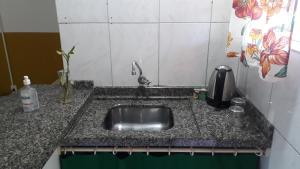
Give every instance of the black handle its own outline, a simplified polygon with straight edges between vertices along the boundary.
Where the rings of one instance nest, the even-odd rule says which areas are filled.
[[[214,98],[217,103],[220,104],[222,101],[224,87],[226,75],[227,71],[222,69],[218,70],[216,77],[215,92]]]

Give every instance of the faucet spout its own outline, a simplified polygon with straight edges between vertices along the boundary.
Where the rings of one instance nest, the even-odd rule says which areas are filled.
[[[140,86],[144,86],[144,85],[148,86],[151,82],[144,76],[142,74],[142,69],[139,64],[135,61],[133,61],[132,64],[132,69],[131,73],[132,75],[136,75],[136,69],[134,68],[137,68],[139,72],[138,82]]]
[[[137,67],[139,71],[139,76],[142,76],[142,70],[138,63],[135,61],[133,61],[132,64],[132,75],[136,75],[136,72],[135,67]]]

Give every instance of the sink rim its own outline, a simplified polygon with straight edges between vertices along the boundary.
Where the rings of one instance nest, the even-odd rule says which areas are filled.
[[[173,112],[171,108],[163,104],[116,104],[114,105],[108,109],[105,115],[105,117],[102,123],[102,128],[109,131],[123,131],[121,132],[128,131],[165,131],[170,129],[174,127],[174,116]],[[139,130],[129,129],[117,130],[113,128],[113,125],[118,123],[112,123],[112,126],[109,126],[109,122],[108,117],[109,119],[112,115],[112,110],[120,107],[136,107],[140,108],[141,107],[156,108],[160,108],[167,109],[168,111],[168,119],[167,123],[164,123],[162,119],[159,123],[152,123],[155,124],[167,124],[166,127],[163,127],[158,130],[157,130],[151,129],[153,130],[147,129],[149,130],[145,129]],[[140,123],[126,123],[126,122],[122,124],[130,124],[134,125],[135,124],[143,126],[144,125],[150,125],[146,123],[138,124]]]

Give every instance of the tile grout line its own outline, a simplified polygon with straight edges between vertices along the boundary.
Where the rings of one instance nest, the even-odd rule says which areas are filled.
[[[112,51],[111,46],[112,48],[111,37],[110,25],[111,21],[110,23],[109,10],[109,6],[108,8],[109,4],[109,0],[105,1],[107,2],[107,24],[108,30],[109,50],[110,66],[111,85],[114,86],[113,75],[113,71],[112,56]]]
[[[157,83],[159,87],[160,83],[160,0],[159,0],[158,9],[158,65],[157,69],[158,67],[157,78]]]
[[[239,77],[239,72],[240,64],[239,59],[237,59],[237,63],[236,76],[236,81],[235,79],[236,83],[235,81],[237,87],[238,83]],[[229,32],[229,31],[228,30],[228,32]]]
[[[247,92],[248,84],[247,86],[248,82],[248,78],[249,70],[251,68],[247,67],[246,66],[247,71],[246,69],[246,77],[244,78],[246,78],[244,83],[245,91],[245,96],[248,100],[248,97],[247,94],[248,96]],[[242,66],[243,66],[243,65],[242,64]]]
[[[267,110],[268,116],[267,118],[270,123],[273,123],[269,120],[270,110],[271,110],[272,98],[273,93],[274,83],[272,83],[270,93],[268,100],[268,106]]]
[[[210,48],[211,34],[212,22],[212,18],[213,4],[213,0],[211,0],[211,5],[210,12],[211,16],[210,14],[209,30],[208,44],[207,53],[206,63],[205,67],[206,65],[205,74],[205,84],[203,85],[207,86],[207,80],[208,74],[207,76],[208,70],[208,66],[209,58]]]
[[[60,22],[57,24],[98,24],[96,23],[100,24],[104,24],[108,23],[113,24],[173,24],[171,23],[180,24],[190,24],[188,23],[192,24],[195,23],[193,24],[206,23],[228,23],[227,21],[225,22],[160,22],[162,21],[156,22],[113,22],[107,21],[109,22]]]
[[[282,137],[285,142],[299,155],[300,155],[300,152],[287,140],[279,130],[279,129],[274,126],[275,130],[277,131],[280,136],[281,137]],[[273,140],[274,142],[274,139]]]

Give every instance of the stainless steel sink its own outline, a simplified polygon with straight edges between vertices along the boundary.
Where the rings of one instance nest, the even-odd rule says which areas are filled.
[[[115,130],[122,131],[126,130],[145,131],[145,130],[152,131],[157,131],[166,130],[172,128],[174,123],[173,116],[171,109],[168,107],[160,105],[118,105],[109,109],[104,121],[103,127],[108,130]]]

